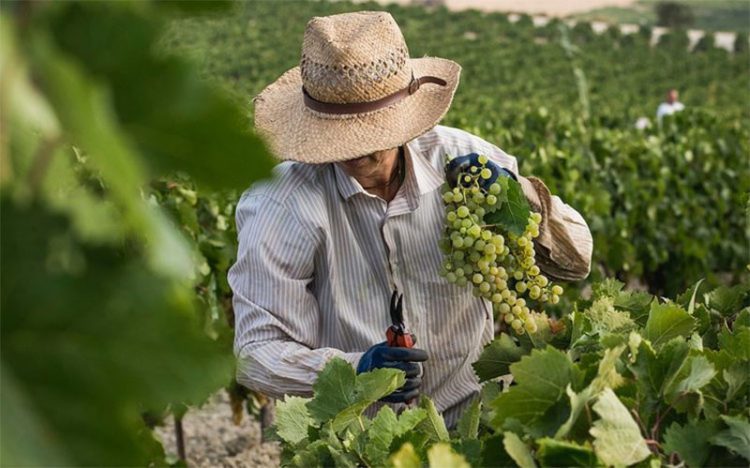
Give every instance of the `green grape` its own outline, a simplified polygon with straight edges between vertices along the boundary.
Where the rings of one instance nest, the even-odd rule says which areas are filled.
[[[490,160],[484,155],[479,155],[477,159],[479,163],[483,166]]]
[[[530,308],[540,309],[544,303],[555,304],[559,302],[563,289],[557,285],[551,285],[535,262],[534,239],[539,236],[542,215],[534,212],[529,214],[523,234],[519,236],[510,232],[503,224],[485,221],[486,215],[501,208],[505,184],[496,182],[485,188],[480,183],[491,178],[492,172],[486,165],[488,160],[485,156],[479,155],[480,166],[473,166],[458,176],[463,186],[452,187],[442,186],[441,193],[445,210],[445,230],[439,244],[446,260],[440,267],[439,274],[456,287],[470,287],[472,294],[490,302],[503,330],[511,329],[515,334],[532,333],[537,331],[540,315]]]

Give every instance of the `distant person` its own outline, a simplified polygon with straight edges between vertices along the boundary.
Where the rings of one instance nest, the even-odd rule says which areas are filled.
[[[662,102],[659,106],[657,110],[657,120],[660,124],[664,115],[671,115],[675,113],[684,109],[684,105],[679,101],[679,92],[675,89],[670,89],[667,93],[666,102]]]

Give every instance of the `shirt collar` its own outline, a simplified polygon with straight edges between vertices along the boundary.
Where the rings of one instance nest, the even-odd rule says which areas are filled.
[[[443,176],[423,157],[419,143],[416,139],[408,142],[405,146],[406,173],[402,188],[409,202],[410,207],[414,209],[418,206],[420,196],[431,192],[438,188],[443,182]],[[340,194],[347,201],[352,197],[358,194],[374,197],[363,189],[360,183],[354,178],[348,175],[338,163],[333,163],[336,183]]]

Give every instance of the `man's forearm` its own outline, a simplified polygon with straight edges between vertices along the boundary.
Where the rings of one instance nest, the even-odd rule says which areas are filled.
[[[238,353],[237,381],[244,386],[275,398],[280,398],[285,394],[308,396],[312,395],[312,386],[317,378],[318,374],[329,360],[338,357],[350,362],[355,368],[363,352],[346,353],[340,350],[332,348],[311,349],[301,344],[289,341],[269,341],[262,343],[251,343],[243,347]]]

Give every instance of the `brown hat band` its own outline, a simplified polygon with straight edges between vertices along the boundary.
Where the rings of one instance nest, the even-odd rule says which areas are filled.
[[[344,114],[355,114],[371,112],[377,110],[387,107],[403,99],[416,92],[422,84],[431,83],[446,87],[447,82],[440,78],[432,76],[424,76],[419,78],[413,78],[409,86],[382,98],[374,101],[354,103],[330,103],[319,101],[312,97],[303,86],[304,103],[308,108],[322,113],[339,115]]]

